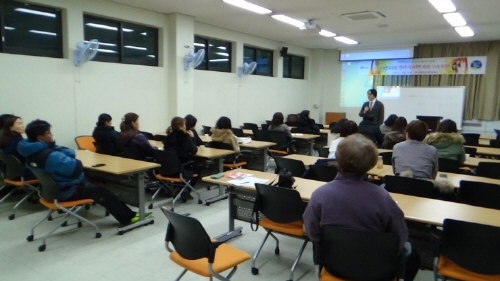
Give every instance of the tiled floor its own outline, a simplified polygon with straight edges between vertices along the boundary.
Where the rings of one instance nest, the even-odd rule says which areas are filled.
[[[17,281],[36,280],[40,281],[97,280],[109,281],[138,280],[174,280],[182,270],[169,259],[164,243],[167,220],[159,208],[154,209],[155,223],[132,231],[120,236],[116,233],[117,222],[111,217],[103,217],[104,210],[99,206],[94,206],[88,211],[84,211],[83,215],[97,223],[103,236],[99,239],[94,238],[93,228],[86,225],[77,232],[72,225],[62,229],[62,232],[48,239],[46,252],[39,252],[37,247],[41,244],[40,235],[48,229],[48,223],[43,223],[35,233],[35,241],[27,243],[26,239],[32,225],[44,215],[45,211],[37,204],[28,203],[23,205],[13,221],[9,221],[7,217],[15,199],[20,197],[16,196],[7,203],[0,205],[0,280]],[[272,240],[267,242],[257,261],[261,273],[257,276],[253,276],[250,271],[251,265],[249,261],[240,266],[232,280],[288,280],[289,270],[301,244],[301,240],[279,236],[281,255],[274,256],[274,247]],[[194,201],[176,206],[176,212],[183,213],[189,212],[194,217],[200,220],[210,235],[214,237],[228,229],[227,199],[213,204],[211,206],[199,205]],[[262,229],[252,233],[249,224],[237,221],[236,226],[243,226],[243,235],[230,241],[231,244],[244,250],[253,255],[264,234]],[[309,244],[296,271],[294,280],[315,280],[311,248]],[[431,271],[420,271],[416,279],[420,281],[434,279]],[[200,185],[199,190],[202,194],[202,198],[208,198],[217,194],[216,190],[208,191]],[[208,280],[188,272],[182,280]]]

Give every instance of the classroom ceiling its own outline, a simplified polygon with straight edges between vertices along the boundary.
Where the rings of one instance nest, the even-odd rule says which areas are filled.
[[[289,44],[312,49],[356,49],[386,47],[395,47],[428,43],[444,43],[478,41],[500,40],[500,0],[453,0],[454,4],[474,31],[476,36],[466,38],[460,37],[442,16],[427,0],[246,0],[252,3],[271,9],[275,14],[283,14],[305,22],[312,19],[322,28],[357,41],[359,45],[348,45],[338,42],[332,38],[323,37],[311,30],[302,30],[276,20],[267,15],[260,15],[225,3],[221,0],[111,0],[111,1],[167,14],[178,13],[192,16],[199,22],[281,42],[285,46]],[[382,13],[385,17],[372,19],[351,21],[346,19],[341,15],[368,11]]]

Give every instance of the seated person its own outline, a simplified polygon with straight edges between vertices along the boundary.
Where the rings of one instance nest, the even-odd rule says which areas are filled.
[[[118,137],[118,144],[124,149],[126,157],[132,158],[136,160],[150,161],[154,161],[154,151],[155,147],[151,146],[148,140],[143,134],[139,132],[139,115],[132,113],[127,113],[122,119],[120,126],[121,132]]]
[[[225,116],[221,116],[216,123],[215,127],[211,128],[212,137],[212,141],[221,142],[230,144],[235,152],[240,152],[240,148],[239,146],[237,137],[233,133],[231,129],[232,127],[231,120]],[[239,154],[235,157],[240,161],[246,161]],[[223,162],[228,164],[233,163],[230,158]]]
[[[358,127],[357,125],[354,121],[348,120],[344,122],[343,122],[342,126],[340,130],[340,137],[334,140],[330,145],[328,158],[331,159],[336,159],[335,155],[337,150],[338,146],[342,140],[346,138],[347,136],[358,133]]]
[[[193,156],[196,154],[198,149],[196,145],[194,135],[191,130],[187,130],[186,125],[186,120],[180,117],[174,117],[171,121],[171,126],[167,130],[168,135],[166,137],[163,141],[165,151],[170,151],[174,152],[177,156],[181,165],[185,163],[193,160]],[[199,176],[195,177],[191,180],[191,186],[195,186],[198,180],[201,173],[201,169],[195,165],[195,169],[193,172]],[[191,189],[186,189],[181,195],[182,200],[185,201],[188,199],[194,199],[190,194]],[[177,176],[180,174],[178,173],[172,175],[162,175],[165,176]],[[180,190],[176,190],[174,193],[174,197],[175,197]]]
[[[7,118],[11,116],[15,116],[11,114],[1,114],[0,117],[0,136],[4,125],[4,123]]]
[[[393,126],[395,121],[398,117],[396,114],[392,114],[379,126],[380,130],[384,135],[391,131],[392,127]]]
[[[22,134],[25,134],[25,130],[22,118],[14,115],[9,115],[4,117],[3,126],[1,131],[0,140],[0,149],[7,155],[11,155],[16,157],[24,167],[25,162],[25,158],[18,153],[17,148],[18,144],[23,140]],[[31,180],[36,179],[32,172],[28,169],[24,169],[23,180]]]
[[[314,119],[309,118],[310,112],[309,110],[303,110],[300,114],[298,123],[297,124],[298,129],[301,129],[303,133],[312,134],[318,134],[320,130]]]
[[[438,169],[438,158],[437,149],[434,147],[422,142],[428,133],[428,128],[427,124],[419,120],[414,120],[407,125],[406,130],[406,140],[395,145],[393,149],[392,164],[394,173],[397,175],[404,172],[406,173],[411,172],[414,178],[433,179],[436,177]]]
[[[382,144],[381,148],[386,149],[393,149],[394,145],[401,142],[406,140],[406,134],[405,132],[407,124],[407,121],[403,116],[396,118],[392,127],[391,131],[385,134],[384,140]]]
[[[53,140],[53,136],[50,130],[51,126],[48,122],[41,120],[35,120],[27,125],[26,132],[28,139],[23,140],[19,143],[18,148],[19,153],[26,158],[26,161],[31,169],[39,169],[49,174],[59,187],[58,200],[64,201],[86,199],[94,199],[96,203],[104,207],[119,222],[124,226],[139,221],[139,214],[131,210],[126,204],[122,202],[111,192],[87,181],[83,172],[83,167],[81,161],[75,158],[74,150],[64,147],[57,146]],[[151,213],[146,216],[150,217]]]
[[[465,143],[465,139],[462,135],[458,133],[456,123],[450,119],[446,119],[441,122],[438,126],[436,132],[430,134],[425,137],[424,142],[436,148],[438,153],[438,157],[447,159],[458,160],[460,164],[464,163],[465,159],[465,152],[463,144]]]
[[[292,140],[292,136],[290,130],[286,124],[284,124],[284,117],[282,113],[280,112],[275,112],[273,116],[271,123],[268,128],[268,130],[272,130],[285,132],[287,137],[287,142],[293,141]]]
[[[194,116],[190,114],[189,114],[184,117],[186,128],[187,131],[191,131],[196,142],[196,146],[204,145],[203,141],[201,139],[198,134],[196,130],[197,118]]]
[[[337,122],[332,122],[329,124],[329,128],[330,132],[327,137],[327,146],[330,146],[333,140],[334,140],[340,137],[340,130],[342,126],[342,124],[348,120],[347,118],[342,118]]]
[[[379,126],[375,123],[373,116],[369,115],[366,115],[360,123],[358,127],[359,131],[359,133],[363,135],[367,138],[371,140],[377,147],[381,147],[384,137],[384,136],[380,130]]]
[[[411,249],[411,245],[408,241],[408,232],[403,213],[396,203],[384,188],[362,180],[363,176],[376,164],[378,156],[377,148],[367,139],[358,133],[344,139],[339,145],[336,154],[338,165],[338,173],[334,180],[320,187],[314,191],[303,215],[305,230],[312,242],[321,247],[321,226],[326,225],[334,225],[357,230],[371,231],[397,234],[400,238],[400,253],[406,255],[404,280],[413,280],[418,271],[419,265],[419,258],[417,253]]]
[[[116,131],[112,125],[112,118],[109,114],[103,113],[99,115],[98,120],[94,129],[92,136],[97,143],[108,143],[112,145],[116,151],[116,155],[119,155],[123,150],[118,144],[117,137],[118,139],[119,132]]]

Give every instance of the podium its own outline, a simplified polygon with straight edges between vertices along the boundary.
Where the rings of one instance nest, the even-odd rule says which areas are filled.
[[[417,115],[416,117],[417,119],[426,123],[430,131],[433,132],[437,130],[437,127],[443,117],[441,116],[423,116]]]
[[[341,119],[346,117],[346,113],[344,112],[326,112],[325,115],[325,124],[329,124],[332,122],[336,122]]]

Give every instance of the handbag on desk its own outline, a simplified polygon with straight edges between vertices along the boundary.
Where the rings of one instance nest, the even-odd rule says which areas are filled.
[[[277,182],[271,185],[287,188],[293,188],[293,184],[295,183],[295,179],[292,174],[288,169],[284,168],[281,168],[278,174],[277,181]]]

